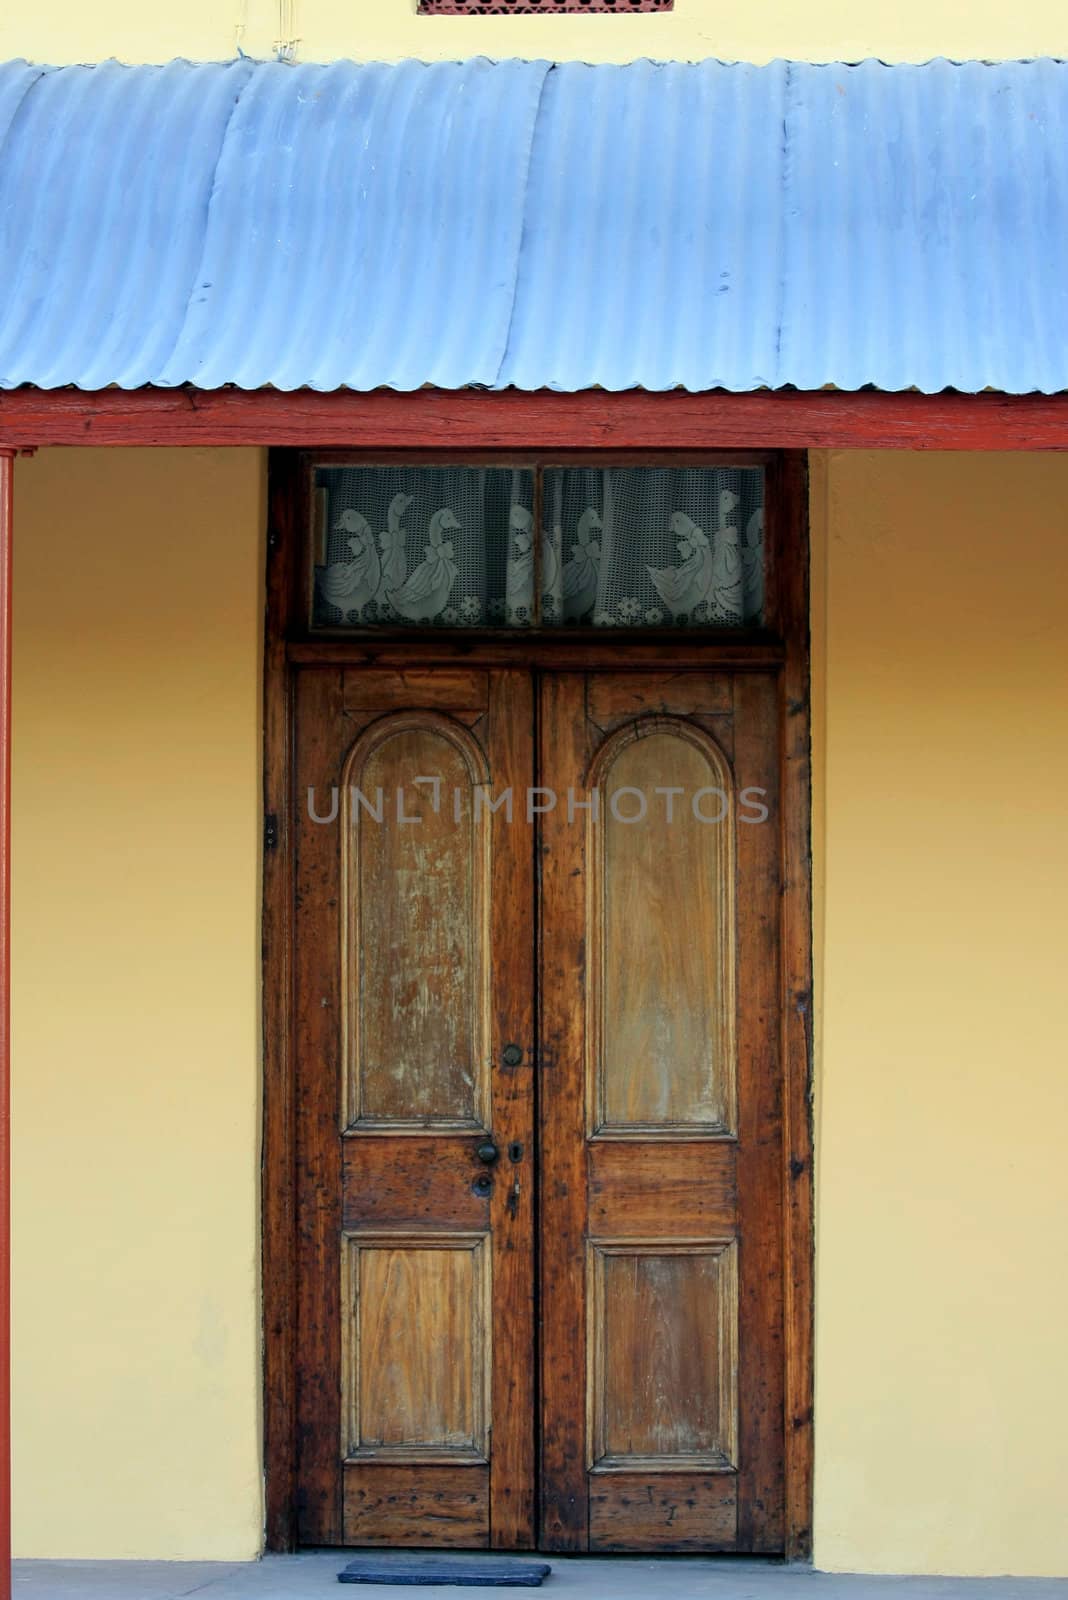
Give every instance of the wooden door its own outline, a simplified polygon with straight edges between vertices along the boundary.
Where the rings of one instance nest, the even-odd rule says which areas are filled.
[[[775,678],[759,674],[591,674],[546,675],[539,708],[541,783],[552,784],[558,802],[540,817],[540,1090],[541,1540],[547,1550],[782,1550],[784,1541],[779,939],[778,716]]]
[[[533,848],[522,800],[533,776],[532,683],[524,672],[340,670],[324,667],[298,673],[296,700],[295,1012],[298,1233],[297,1381],[299,1538],[309,1544],[530,1547],[534,1541],[533,1184]],[[510,789],[519,801],[510,814],[489,804]]]
[[[768,672],[547,672],[537,688],[529,671],[455,667],[392,670],[319,667],[298,674],[296,713],[297,835],[295,927],[299,1295],[297,1341],[299,1523],[303,1542],[576,1550],[782,1550],[784,1433],[780,1075],[780,860],[777,678]],[[534,1225],[540,1235],[536,1331]]]

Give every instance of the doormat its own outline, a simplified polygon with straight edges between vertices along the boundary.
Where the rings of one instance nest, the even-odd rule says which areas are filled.
[[[442,1585],[490,1587],[539,1587],[551,1571],[550,1565],[542,1562],[525,1562],[495,1558],[402,1557],[362,1556],[347,1565],[338,1575],[338,1582],[352,1584],[380,1584],[400,1586],[419,1586]]]

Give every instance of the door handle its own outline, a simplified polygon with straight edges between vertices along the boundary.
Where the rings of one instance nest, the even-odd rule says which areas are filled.
[[[486,1165],[491,1165],[497,1161],[500,1153],[498,1148],[491,1138],[487,1138],[476,1147],[476,1157]]]

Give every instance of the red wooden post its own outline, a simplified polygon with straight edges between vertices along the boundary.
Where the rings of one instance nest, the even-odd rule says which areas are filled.
[[[12,540],[14,450],[0,446],[0,1600],[11,1600],[10,1470],[10,876]]]

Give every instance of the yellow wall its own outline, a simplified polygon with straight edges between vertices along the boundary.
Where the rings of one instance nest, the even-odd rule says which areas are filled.
[[[39,0],[33,7],[13,7],[0,22],[0,58],[21,55],[56,63],[98,60],[113,55],[128,61],[160,61],[180,54],[195,59],[227,59],[239,44],[249,55],[270,56],[279,41],[296,41],[296,57],[307,62],[334,59],[458,58],[472,55],[546,57],[553,59],[626,60],[641,57],[695,59],[711,56],[762,62],[777,56],[814,60],[924,60],[933,56],[999,58],[1067,53],[1068,37],[1063,0],[967,0],[885,0],[876,6],[851,0],[750,0],[745,6],[718,0],[677,0],[673,13],[630,16],[483,18],[418,17],[415,0],[209,0],[187,0],[183,5],[147,5],[141,0]]]
[[[259,1550],[261,1521],[258,1296],[260,683],[262,463],[258,452],[50,450],[16,464],[14,789],[14,1427],[16,1554],[62,1557],[247,1557]]]
[[[854,454],[815,460],[813,512],[818,1058],[817,1562],[827,1568],[1023,1574],[1068,1572],[1068,1533],[1060,1500],[1068,1472],[1068,1393],[1062,1376],[1068,1288],[1063,1228],[1068,1205],[1063,798],[1068,782],[1066,628],[1068,457]],[[259,1547],[258,1064],[258,817],[261,458],[253,452],[51,452],[17,464],[15,844],[16,1390],[17,1541],[20,1553],[57,1556],[248,1557]]]
[[[1063,1374],[1068,1302],[1068,1161],[1068,1010],[1065,1006],[1068,748],[1068,457],[838,454],[816,463],[813,537],[816,728],[817,970],[821,990],[818,1146],[816,1561],[829,1568],[892,1571],[1061,1574],[1068,1572],[1068,1389]]]

